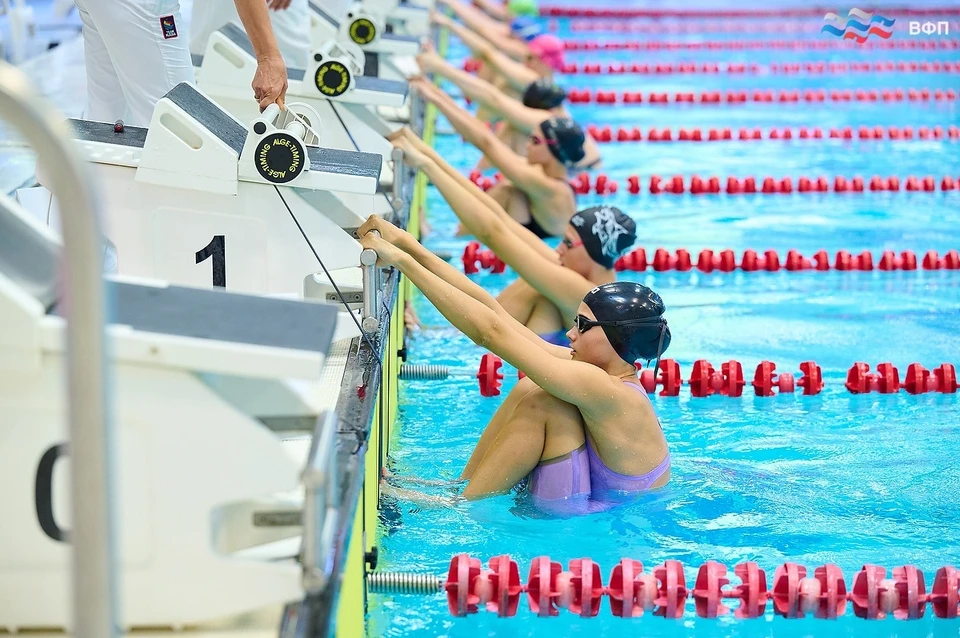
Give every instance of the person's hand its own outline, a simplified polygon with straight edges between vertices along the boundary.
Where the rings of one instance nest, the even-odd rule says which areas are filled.
[[[432,23],[438,26],[445,27],[450,27],[453,23],[450,17],[445,14],[434,9],[430,14],[430,19]]]
[[[421,71],[425,73],[436,71],[442,62],[440,58],[435,52],[429,51],[424,51],[416,56],[416,60]]]
[[[254,94],[254,98],[258,101],[261,112],[271,104],[276,103],[282,108],[284,108],[285,97],[288,86],[286,65],[280,54],[276,53],[258,60],[257,70],[251,84]]]
[[[377,265],[381,267],[389,267],[397,265],[406,253],[402,250],[384,239],[372,233],[361,234],[359,230],[357,235],[360,235],[360,243],[364,249],[371,249],[377,252]]]
[[[375,229],[379,232],[383,240],[402,249],[405,241],[413,238],[407,232],[393,224],[376,215],[371,215],[357,230],[357,235],[362,239],[364,235]]]
[[[268,8],[275,11],[284,10],[288,9],[290,5],[292,0],[268,0]]]
[[[430,160],[405,137],[401,137],[392,141],[394,148],[400,148],[403,152],[403,163],[413,168],[420,168],[430,161]]]

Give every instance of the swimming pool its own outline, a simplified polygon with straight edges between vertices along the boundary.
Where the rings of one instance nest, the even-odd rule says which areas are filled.
[[[848,587],[863,564],[916,565],[926,575],[928,592],[936,569],[960,561],[960,467],[954,461],[960,429],[960,401],[953,394],[851,394],[843,387],[848,368],[856,362],[893,362],[903,376],[908,364],[960,363],[960,271],[687,273],[620,273],[661,293],[674,336],[667,356],[679,362],[685,380],[695,360],[741,361],[749,384],[755,365],[766,358],[799,377],[799,362],[812,360],[821,365],[826,386],[820,395],[755,397],[748,384],[743,397],[692,398],[686,385],[677,397],[654,397],[673,457],[672,479],[666,488],[612,511],[567,519],[546,519],[513,497],[498,497],[449,509],[418,509],[406,502],[382,503],[379,570],[445,574],[452,555],[463,552],[484,560],[504,552],[519,562],[523,582],[532,558],[546,554],[560,563],[587,556],[599,563],[605,583],[614,564],[625,556],[643,561],[646,571],[670,559],[683,561],[689,588],[700,564],[713,559],[728,565],[755,560],[771,580],[774,568],[789,560],[809,568],[832,562],[844,571]],[[638,220],[638,247],[687,248],[694,257],[702,248],[743,250],[851,251],[940,252],[960,247],[960,192],[815,193],[784,195],[650,195],[645,189],[649,175],[752,176],[834,176],[960,176],[960,143],[950,141],[797,140],[605,144],[603,173],[621,184],[617,195],[581,196],[580,204],[612,203]],[[849,610],[838,622],[775,619],[769,604],[763,621],[701,620],[689,602],[682,620],[668,621],[648,615],[631,622],[612,617],[605,599],[599,617],[583,621],[565,610],[554,619],[536,618],[522,599],[516,619],[501,619],[484,611],[463,620],[450,617],[443,596],[370,595],[368,634],[380,636],[575,635],[770,635],[958,635],[958,622],[935,619],[929,608],[922,621],[865,623]],[[956,103],[850,103],[839,104],[641,105],[572,105],[574,116],[584,124],[668,128],[771,127],[947,126],[958,123]],[[455,479],[500,399],[479,397],[476,378],[402,382],[399,419],[390,449],[393,473]],[[572,75],[561,79],[566,87],[673,92],[748,89],[956,88],[956,74],[891,72],[882,74],[780,75]],[[608,51],[568,53],[569,61],[759,62],[960,60],[960,51]],[[408,339],[408,361],[475,369],[483,352],[452,327],[418,294],[413,304],[426,328]],[[434,190],[428,200],[429,248],[459,255],[467,240],[453,236],[455,218]],[[687,34],[570,33],[568,20],[558,20],[559,36],[583,39],[696,39]],[[437,137],[437,149],[467,172],[479,157],[454,135]],[[495,293],[516,277],[509,269],[502,275],[481,273],[474,278]],[[625,178],[639,173],[644,187],[638,196],[625,193]],[[772,37],[716,32],[710,40]],[[515,371],[505,366],[504,394],[516,381]],[[465,51],[454,41],[448,57],[459,61]]]

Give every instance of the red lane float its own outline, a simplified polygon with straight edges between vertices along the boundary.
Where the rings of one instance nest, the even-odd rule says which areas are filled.
[[[742,9],[652,9],[634,7],[628,8],[593,7],[575,7],[546,5],[540,7],[540,15],[546,17],[597,18],[692,18],[696,19],[719,18],[763,18],[820,17],[824,14],[820,7],[750,10]],[[960,8],[954,5],[939,7],[918,7],[905,4],[899,7],[894,6],[884,7],[883,11],[900,16],[933,16],[938,17],[960,15]]]
[[[474,274],[478,273],[480,268],[487,270],[491,273],[498,274],[505,272],[506,264],[502,261],[490,250],[482,250],[481,245],[475,241],[470,241],[465,248],[462,257],[463,268],[465,274]]]
[[[836,63],[818,62],[796,63],[772,63],[767,65],[736,63],[688,62],[674,63],[610,63],[606,64],[594,63],[568,63],[564,65],[561,72],[569,75],[617,75],[628,74],[651,75],[680,74],[748,74],[768,73],[789,75],[794,74],[812,75],[891,72],[955,73],[960,72],[960,63],[951,61],[898,62],[886,61],[872,63],[866,62]],[[469,66],[465,62],[464,70],[476,71],[476,61],[468,60]]]
[[[911,394],[936,393],[952,394],[957,392],[958,386],[955,367],[951,364],[945,363],[932,370],[926,370],[919,362],[908,365],[906,376],[901,384],[898,369],[890,363],[881,363],[876,366],[876,373],[871,373],[868,363],[857,362],[848,371],[845,387],[853,394],[862,394],[876,392],[883,394],[898,393],[902,388]]]
[[[563,44],[566,51],[592,52],[617,50],[648,51],[715,50],[791,50],[795,51],[812,50],[845,50],[852,51],[875,50],[955,50],[960,48],[960,40],[951,39],[912,38],[897,40],[869,40],[861,44],[845,40],[826,39],[778,40],[724,40],[702,41],[667,41],[661,40],[625,41],[566,40]]]
[[[725,188],[721,189],[721,179],[715,175],[705,179],[693,174],[689,182],[689,193],[696,195],[727,193],[731,195],[742,194],[779,194],[824,192],[845,193],[861,193],[867,191],[886,191],[895,192],[901,190],[901,179],[895,176],[887,177],[873,176],[867,185],[859,175],[849,179],[842,176],[835,176],[832,181],[823,175],[814,179],[804,176],[794,179],[790,177],[776,178],[770,176],[759,178],[750,176],[742,179],[731,176],[727,178]],[[960,191],[960,180],[956,180],[951,176],[944,176],[938,181],[932,176],[926,176],[921,179],[910,175],[903,180],[903,190],[915,192]],[[688,191],[688,185],[682,175],[674,175],[667,182],[660,175],[652,175],[649,179],[648,192],[653,195],[670,194],[680,195]],[[627,176],[628,192],[633,195],[639,195],[642,190],[639,175]],[[758,189],[757,185],[758,179],[762,186]]]
[[[689,379],[684,381],[681,376],[679,363],[671,359],[662,359],[656,371],[652,369],[641,370],[640,382],[648,393],[663,396],[678,396],[682,385],[688,385],[692,396],[700,398],[716,395],[740,398],[747,383],[744,377],[742,363],[733,360],[723,363],[718,370],[706,360],[695,361]],[[763,360],[757,367],[751,384],[756,396],[768,397],[777,394],[795,393],[798,386],[802,395],[815,395],[820,393],[824,387],[821,368],[814,361],[807,361],[800,364],[799,380],[790,372],[777,372],[775,363]],[[658,384],[662,389],[657,393]]]
[[[626,22],[622,20],[613,21],[595,18],[588,20],[575,19],[569,22],[570,32],[612,32],[616,33],[673,34],[733,33],[775,33],[780,34],[799,33],[810,35],[810,22],[805,20],[781,20],[730,19],[712,20],[709,25],[688,21],[665,22],[661,21],[651,22]],[[960,30],[960,22],[947,20],[950,30]],[[559,23],[554,19],[548,26],[554,32],[559,31]]]
[[[952,102],[957,100],[957,92],[953,89],[924,89],[844,90],[808,89],[804,90],[765,90],[761,89],[732,91],[677,92],[672,95],[664,92],[643,94],[637,91],[626,91],[619,93],[609,90],[592,91],[588,89],[571,88],[567,92],[567,99],[574,104],[592,103],[601,104],[636,104],[640,103],[661,104],[714,104],[773,103],[786,104],[793,103],[905,101],[916,102]]]
[[[826,139],[861,140],[923,141],[948,139],[952,141],[960,141],[960,126],[954,125],[929,127],[923,126],[917,128],[915,132],[913,127],[884,127],[879,125],[872,127],[860,126],[856,131],[851,127],[823,129],[819,127],[771,128],[765,132],[758,128],[739,128],[735,134],[732,128],[681,128],[674,132],[669,128],[658,129],[651,126],[645,135],[639,126],[629,128],[621,126],[614,130],[611,126],[591,124],[586,127],[587,134],[598,143],[627,142],[671,142],[675,141],[710,142],[735,140],[739,141],[772,140],[822,140]]]
[[[642,561],[625,558],[613,567],[604,586],[601,567],[589,558],[571,559],[566,570],[547,556],[533,558],[525,584],[520,581],[520,567],[508,554],[491,558],[485,570],[480,560],[465,553],[452,557],[444,585],[449,613],[458,618],[478,613],[481,606],[500,617],[513,617],[524,593],[531,611],[539,617],[559,616],[561,609],[585,618],[596,617],[603,608],[603,597],[608,597],[610,614],[622,618],[638,618],[646,614],[672,619],[683,618],[688,599],[699,618],[718,618],[732,613],[727,603],[738,602],[733,614],[738,619],[763,619],[769,601],[776,617],[834,619],[844,616],[849,603],[855,617],[876,621],[890,615],[899,620],[922,619],[929,604],[937,619],[956,619],[960,613],[960,570],[948,565],[938,569],[928,594],[923,573],[913,565],[896,566],[889,576],[885,567],[866,564],[855,575],[849,589],[841,569],[833,564],[820,565],[810,572],[805,565],[789,562],[776,567],[769,587],[766,573],[755,561],[736,564],[732,576],[740,582],[732,585],[726,564],[711,560],[699,566],[692,588],[687,585],[683,563],[671,559],[645,573]]]
[[[705,273],[742,271],[747,272],[766,271],[770,272],[811,270],[820,271],[836,270],[845,271],[899,270],[915,271],[919,268],[916,254],[911,251],[903,251],[898,255],[891,250],[883,251],[876,263],[870,251],[864,251],[855,256],[844,250],[838,251],[833,259],[825,250],[818,251],[808,258],[794,249],[789,250],[783,259],[775,250],[767,250],[760,254],[754,250],[745,250],[738,262],[735,252],[729,249],[717,252],[710,249],[703,249],[694,262],[688,250],[679,247],[672,255],[666,248],[656,248],[652,261],[648,259],[645,248],[638,248],[620,257],[614,264],[615,270],[643,272],[649,268],[657,272],[672,271],[686,272],[695,269]],[[950,250],[942,257],[935,251],[928,251],[919,262],[922,270],[960,270],[960,253],[956,250]]]

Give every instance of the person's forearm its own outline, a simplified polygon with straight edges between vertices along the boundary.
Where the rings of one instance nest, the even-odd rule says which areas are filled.
[[[447,27],[455,35],[469,48],[477,58],[484,59],[491,53],[493,45],[488,40],[477,34],[460,24],[454,22]]]
[[[465,97],[501,115],[500,107],[498,96],[503,96],[502,92],[489,82],[455,67],[444,60],[435,67],[434,72],[440,75],[459,87]]]
[[[457,132],[468,142],[483,151],[483,147],[489,144],[488,137],[493,137],[493,133],[488,130],[479,120],[451,100],[440,98],[432,101],[441,113],[445,116]]]
[[[509,32],[509,26],[491,17],[486,13],[470,5],[454,0],[446,4],[450,9],[465,25],[489,39],[493,39],[489,36],[506,36]]]
[[[410,236],[404,236],[404,241],[398,247],[402,249],[425,268],[449,284],[498,313],[503,311],[492,295],[483,288],[472,281],[458,270],[426,248]]]
[[[234,0],[237,11],[243,26],[250,40],[256,56],[259,61],[273,56],[282,57],[276,41],[271,23],[267,3],[263,0]]]
[[[495,311],[428,270],[411,255],[405,252],[397,262],[396,266],[424,296],[428,298],[442,315],[476,344],[489,349],[488,344],[491,335],[496,328],[503,325],[503,320]]]
[[[476,0],[477,5],[487,14],[492,18],[502,22],[506,22],[510,20],[512,16],[510,14],[505,5],[487,0]]]
[[[496,252],[496,247],[492,245],[496,227],[499,223],[498,219],[488,207],[484,205],[466,188],[460,185],[453,176],[433,162],[429,162],[420,168],[439,191],[459,219],[464,225],[480,242],[489,246]],[[482,194],[482,190],[471,184],[474,190]]]
[[[514,90],[522,92],[531,84],[540,78],[537,73],[523,64],[512,59],[508,56],[495,50],[489,49],[483,53],[483,59],[491,65],[509,84]]]

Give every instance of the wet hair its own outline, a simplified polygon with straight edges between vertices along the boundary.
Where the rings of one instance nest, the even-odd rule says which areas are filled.
[[[556,159],[566,166],[570,166],[582,160],[585,155],[584,145],[585,141],[585,136],[579,125],[570,118],[562,117],[554,117],[541,122],[540,129],[544,136],[549,150]]]
[[[585,295],[583,302],[592,311],[613,348],[622,359],[632,365],[639,360],[658,360],[671,344],[671,334],[664,316],[665,306],[659,295],[647,287],[635,282],[619,281],[598,286]]]
[[[636,223],[618,208],[609,206],[596,206],[579,211],[571,218],[570,223],[578,234],[589,256],[596,262],[606,268],[612,268],[616,260],[625,250],[633,245],[636,239]]]
[[[566,98],[566,93],[563,88],[555,84],[550,80],[542,78],[528,85],[524,93],[522,99],[522,103],[529,108],[548,110],[555,108],[561,105]]]

